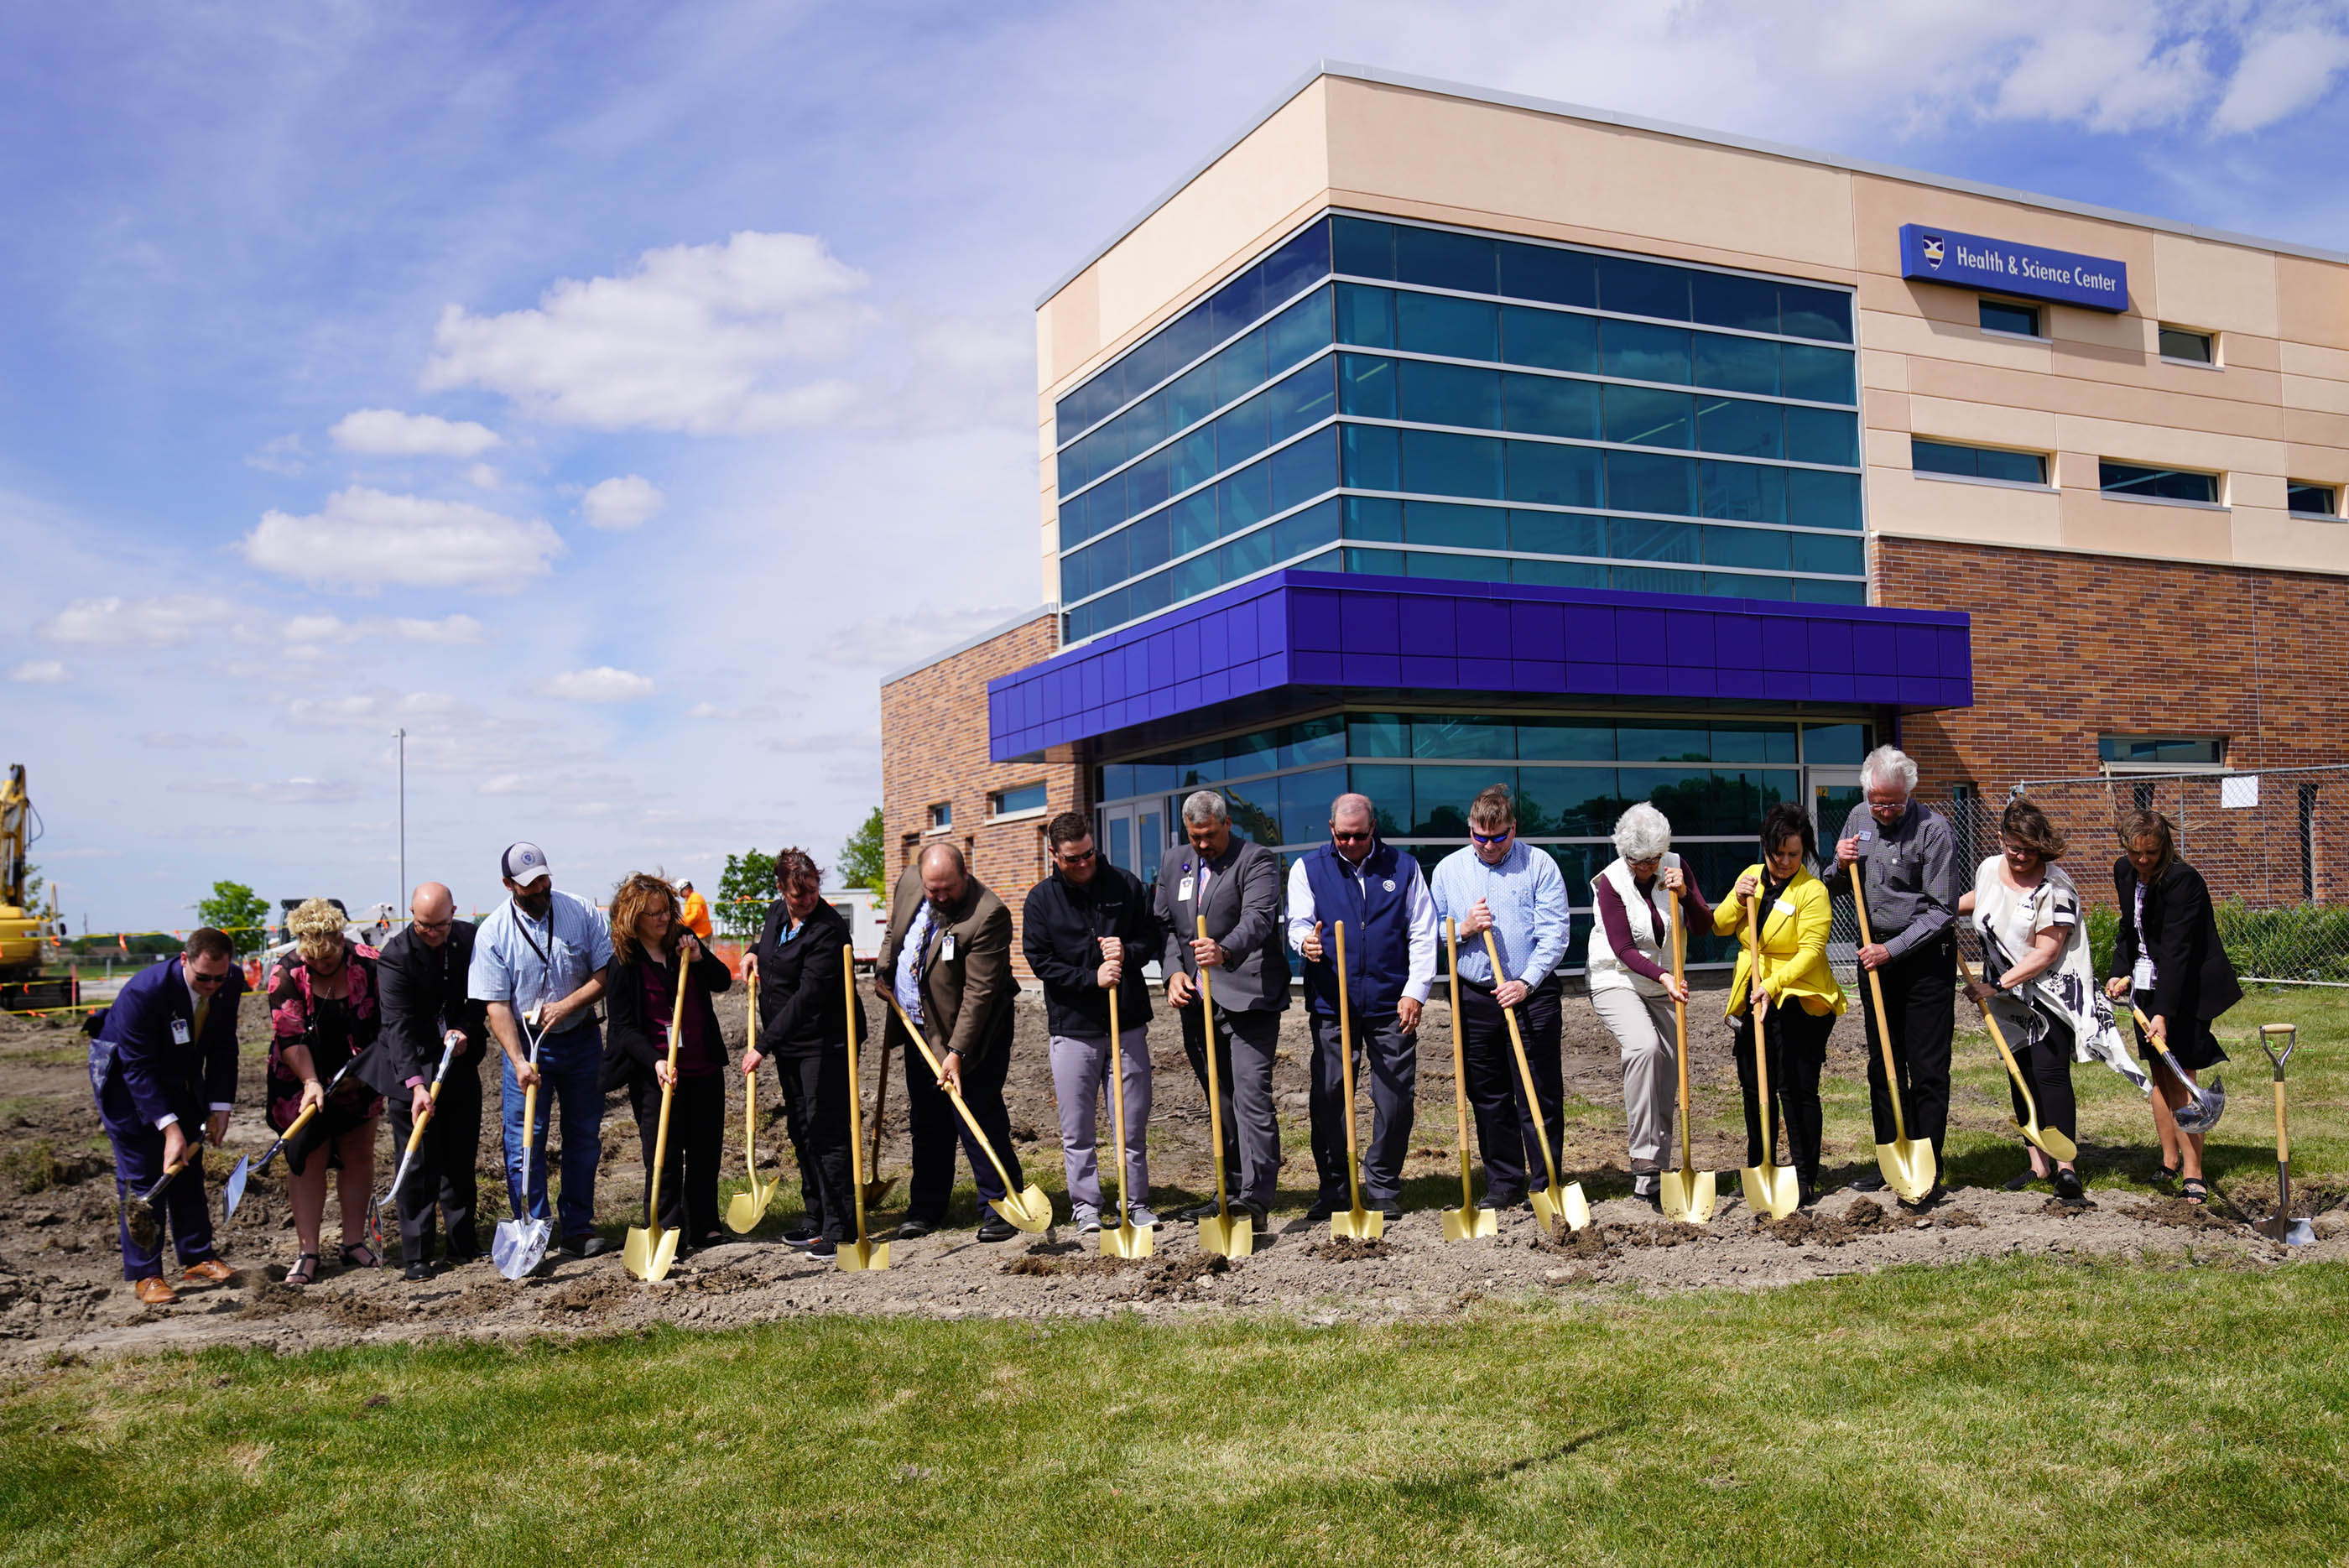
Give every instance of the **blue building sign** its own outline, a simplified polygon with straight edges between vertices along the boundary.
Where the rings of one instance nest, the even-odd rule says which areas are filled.
[[[2127,310],[2128,296],[2126,265],[2121,261],[2034,246],[1913,223],[1899,230],[1903,278],[1976,288],[2116,313]]]

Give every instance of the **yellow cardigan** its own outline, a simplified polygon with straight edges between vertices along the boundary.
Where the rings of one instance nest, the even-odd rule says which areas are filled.
[[[1847,1000],[1828,964],[1826,950],[1832,916],[1828,892],[1821,881],[1806,868],[1782,891],[1777,905],[1764,912],[1762,927],[1763,989],[1775,1007],[1793,996],[1814,1016],[1839,1015],[1847,1010]],[[1752,959],[1743,903],[1727,898],[1714,907],[1714,929],[1717,935],[1737,935],[1740,949],[1725,1014],[1734,1021],[1744,1015]],[[1764,867],[1757,863],[1740,875],[1766,880]]]

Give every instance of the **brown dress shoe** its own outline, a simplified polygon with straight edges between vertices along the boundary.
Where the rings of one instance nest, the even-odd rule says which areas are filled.
[[[216,1258],[205,1260],[186,1269],[183,1273],[183,1280],[197,1281],[217,1284],[230,1281],[233,1272],[222,1262]]]
[[[138,1280],[134,1284],[134,1294],[140,1303],[150,1305],[171,1304],[178,1300],[177,1293],[160,1278],[151,1276]]]

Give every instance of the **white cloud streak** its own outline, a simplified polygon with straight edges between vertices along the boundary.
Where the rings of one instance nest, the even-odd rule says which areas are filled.
[[[586,491],[581,499],[581,511],[587,523],[594,528],[610,531],[624,531],[635,528],[661,512],[667,499],[658,488],[640,475],[631,474],[604,480]]]
[[[60,660],[28,660],[11,667],[7,677],[14,683],[41,685],[61,684],[68,679],[67,670]]]
[[[361,409],[347,415],[328,430],[330,438],[337,448],[358,454],[386,456],[434,456],[471,459],[504,443],[500,435],[474,421],[454,421],[436,416],[414,414],[388,409]]]
[[[641,674],[609,666],[561,672],[547,682],[545,689],[549,695],[570,701],[600,703],[629,701],[650,696],[656,689],[653,680]]]
[[[557,533],[541,519],[519,519],[467,503],[436,500],[356,486],[331,494],[320,513],[302,516],[269,511],[242,545],[244,557],[255,567],[317,587],[366,595],[389,585],[512,593],[548,573],[565,547]]]
[[[108,597],[78,599],[37,628],[38,635],[52,641],[95,647],[134,647],[160,648],[185,644],[202,637],[230,634],[237,626],[242,612],[228,599],[199,595],[178,595],[139,599]]]

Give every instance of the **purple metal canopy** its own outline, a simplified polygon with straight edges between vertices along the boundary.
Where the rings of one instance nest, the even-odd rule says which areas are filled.
[[[1946,612],[1286,570],[1229,588],[988,682],[990,758],[999,762],[1283,687],[1578,697],[1701,699],[1949,708],[1972,704],[1969,616]]]

